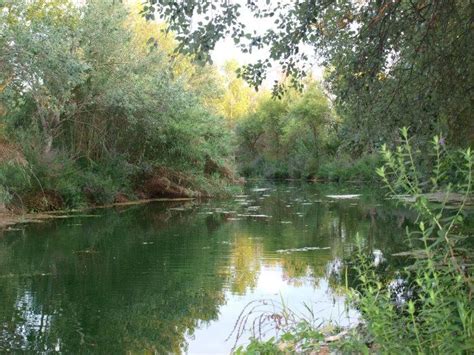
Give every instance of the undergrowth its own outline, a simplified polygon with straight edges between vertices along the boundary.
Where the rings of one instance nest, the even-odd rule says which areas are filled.
[[[116,156],[99,161],[81,160],[74,161],[65,154],[57,153],[46,159],[34,151],[26,151],[25,158],[21,163],[16,161],[2,162],[0,166],[0,204],[19,211],[40,211],[77,208],[102,205],[149,197],[143,190],[143,176],[153,176],[155,167],[144,164],[130,164],[124,157]],[[240,187],[216,174],[212,175],[207,175],[202,172],[188,169],[179,173],[188,181],[192,181],[192,188],[197,190],[204,196],[227,196],[237,191]]]
[[[366,182],[374,183],[379,182],[373,172],[380,165],[381,159],[380,154],[374,153],[362,157],[354,161],[351,157],[344,157],[332,158],[321,164],[316,175],[317,179],[324,181],[339,182]]]

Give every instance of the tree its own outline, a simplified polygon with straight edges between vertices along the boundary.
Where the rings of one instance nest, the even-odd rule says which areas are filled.
[[[79,12],[67,1],[58,0],[52,1],[40,1],[28,5],[24,0],[4,4],[0,17],[4,23],[0,41],[1,48],[0,61],[2,65],[1,79],[6,85],[2,96],[9,98],[9,105],[5,105],[10,110],[15,108],[19,102],[31,99],[36,107],[36,113],[35,118],[41,128],[45,143],[43,152],[48,153],[52,150],[54,138],[58,135],[62,116],[67,115],[70,108],[67,104],[71,97],[73,89],[83,80],[82,74],[85,68],[75,53],[74,49],[77,45],[77,39],[71,38],[71,34],[77,26]]]
[[[215,116],[208,114],[205,103],[218,97],[217,77],[212,81],[212,69],[195,66],[189,57],[182,55],[172,56],[175,43],[172,37],[163,36],[158,25],[148,23],[134,11],[117,2],[90,0],[82,7],[76,7],[68,0],[41,1],[32,3],[22,0],[9,6],[1,14],[6,24],[0,38],[3,81],[8,82],[2,94],[8,110],[7,119],[13,120],[12,112],[31,108],[31,114],[20,113],[15,124],[29,125],[39,132],[44,152],[49,153],[53,148],[61,148],[75,158],[100,159],[111,154],[126,155],[131,161],[152,160],[158,162],[203,160],[205,155],[215,155],[222,145],[215,140],[225,135],[227,130],[217,131],[221,125]],[[153,47],[149,48],[150,37],[153,37]],[[213,141],[215,149],[208,142]]]
[[[224,85],[225,87],[223,96],[218,104],[220,113],[226,118],[231,125],[235,125],[237,121],[246,115],[249,114],[253,107],[255,102],[255,95],[251,88],[249,88],[243,80],[237,77],[236,72],[239,66],[238,61],[232,60],[225,63],[224,68]]]
[[[280,100],[275,100],[269,93],[259,96],[255,110],[238,122],[237,133],[239,144],[238,158],[243,166],[243,173],[249,175],[253,174],[277,177],[307,177],[312,176],[317,172],[320,158],[328,153],[327,145],[338,123],[337,117],[333,111],[329,100],[319,84],[313,81],[306,81],[302,92],[292,89]]]
[[[335,115],[331,107],[330,102],[320,86],[317,82],[309,82],[303,95],[290,105],[289,112],[289,118],[291,122],[292,129],[288,131],[289,135],[294,136],[301,140],[304,134],[310,134],[311,144],[317,154],[317,149],[335,127],[338,123]]]
[[[413,132],[423,137],[431,137],[433,131],[444,130],[455,143],[474,142],[474,102],[472,96],[474,41],[474,33],[471,29],[474,7],[470,0],[358,1],[314,0],[290,2],[278,1],[222,1],[199,0],[183,1],[149,0],[144,13],[151,19],[157,14],[168,22],[168,29],[177,33],[178,51],[194,54],[201,61],[210,61],[209,52],[222,37],[231,36],[245,53],[264,47],[269,47],[269,58],[243,67],[239,74],[257,88],[266,77],[266,72],[273,62],[278,62],[295,84],[307,72],[310,61],[305,47],[310,47],[321,57],[321,63],[332,69],[327,79],[329,87],[337,99],[337,108],[349,122],[346,128],[353,149],[363,151],[372,150],[383,140],[395,141],[394,127],[409,125]],[[256,19],[272,18],[275,26],[260,33],[248,31],[241,16],[244,10],[251,12]],[[283,89],[278,83],[273,90],[278,95]]]

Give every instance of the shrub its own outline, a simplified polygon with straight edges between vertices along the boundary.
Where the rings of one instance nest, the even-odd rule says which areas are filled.
[[[446,151],[437,136],[433,140],[433,153],[435,160],[429,175],[422,174],[419,170],[406,129],[402,129],[402,145],[392,152],[383,146],[382,153],[385,163],[377,172],[384,181],[392,196],[397,198],[399,191],[413,196],[413,200],[403,199],[408,206],[418,212],[418,228],[414,230],[407,230],[407,240],[410,250],[400,254],[412,257],[413,263],[400,272],[411,295],[397,305],[393,301],[394,291],[374,272],[373,265],[365,255],[363,249],[359,246],[359,263],[356,268],[360,285],[352,294],[352,299],[361,311],[367,327],[369,339],[383,352],[390,353],[410,352],[427,353],[472,353],[474,346],[473,340],[474,330],[472,266],[472,247],[467,240],[473,236],[463,229],[465,204],[472,198],[472,180],[474,157],[470,149],[454,152]],[[457,171],[456,184],[442,178],[449,172],[445,169],[452,165],[447,161],[463,161]],[[461,198],[455,209],[448,209],[449,196],[454,188]],[[430,190],[444,193],[436,204],[429,201],[432,196],[423,193]]]
[[[0,203],[6,205],[10,204],[15,199],[19,199],[20,196],[31,187],[31,176],[28,170],[28,167],[13,161],[8,162],[4,162],[0,164]]]
[[[337,158],[330,158],[329,161],[322,163],[316,175],[317,178],[326,181],[346,182],[353,181],[376,182],[377,178],[374,174],[374,172],[381,162],[381,157],[378,153],[366,155],[354,161],[349,156],[341,156]]]

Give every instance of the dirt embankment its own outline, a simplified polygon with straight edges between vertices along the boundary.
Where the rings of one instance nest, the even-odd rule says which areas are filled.
[[[139,189],[140,195],[147,198],[167,197],[174,198],[186,197],[205,198],[212,197],[212,192],[205,189],[193,177],[166,167],[157,167],[145,178],[143,183]],[[206,177],[216,176],[225,181],[231,184],[240,184],[244,182],[242,179],[237,178],[234,172],[226,166],[222,166],[210,159],[207,159],[204,169],[204,173]]]
[[[242,183],[229,168],[221,166],[209,159],[205,166],[204,174],[208,177],[209,182],[207,188],[203,188],[202,183],[192,176],[166,167],[157,167],[140,178],[136,183],[135,195],[137,200],[128,198],[130,197],[119,191],[114,198],[114,203],[105,206],[94,203],[94,196],[88,196],[89,191],[84,191],[84,196],[89,201],[89,205],[86,209],[93,208],[108,207],[157,201],[177,201],[199,198],[208,198],[213,197],[213,192],[209,191],[213,188],[211,176],[216,176],[230,184],[238,184]],[[41,189],[21,197],[21,201],[10,206],[0,205],[0,228],[11,226],[18,223],[27,222],[37,222],[53,218],[68,218],[64,199],[57,191]],[[19,150],[8,144],[0,142],[0,164],[12,162],[25,166],[29,164]],[[30,214],[29,211],[37,211]]]

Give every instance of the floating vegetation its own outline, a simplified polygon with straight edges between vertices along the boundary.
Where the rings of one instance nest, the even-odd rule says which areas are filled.
[[[335,199],[359,199],[361,195],[359,194],[348,194],[344,195],[329,195],[325,196],[328,198]]]
[[[99,251],[92,249],[83,249],[85,250],[81,250],[73,251],[73,253],[78,254],[98,254],[99,252]]]
[[[182,207],[176,207],[174,208],[170,208],[167,210],[174,211],[185,211],[189,209]]]
[[[237,213],[237,211],[231,211],[223,210],[217,211],[216,209],[216,213],[218,213],[226,215],[232,215]]]
[[[454,192],[446,191],[447,192],[442,192],[428,193],[416,195],[410,195],[406,194],[402,195],[394,195],[391,199],[399,200],[403,202],[412,203],[416,203],[417,199],[424,198],[430,202],[451,204],[458,205],[462,203],[469,205],[474,204],[474,199],[471,197],[467,197],[463,194]]]
[[[294,252],[303,252],[317,250],[327,250],[331,248],[329,247],[304,247],[302,248],[296,248],[284,249],[276,250],[277,253],[283,253],[288,254]]]

